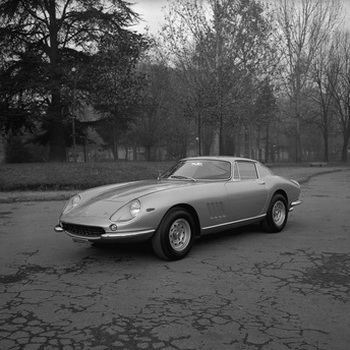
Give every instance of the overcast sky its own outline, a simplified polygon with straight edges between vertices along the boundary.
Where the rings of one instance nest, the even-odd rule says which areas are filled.
[[[131,0],[130,2],[135,4],[132,7],[133,10],[140,15],[143,20],[140,24],[136,27],[138,31],[143,32],[145,27],[149,27],[152,34],[156,34],[160,30],[162,21],[165,13],[161,9],[167,5],[167,0]],[[347,14],[347,24],[350,29],[350,0],[341,0],[343,3]]]
[[[161,23],[164,16],[164,12],[162,10],[163,7],[167,5],[167,0],[135,0],[131,2],[135,4],[132,7],[133,10],[140,15],[142,20],[138,26],[137,25],[138,30],[142,32],[145,27],[149,27],[150,31],[155,34],[161,27]]]

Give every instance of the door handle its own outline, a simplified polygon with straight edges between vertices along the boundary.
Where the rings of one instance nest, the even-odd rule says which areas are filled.
[[[265,185],[267,183],[265,181],[261,181],[260,183],[259,181],[259,185]]]

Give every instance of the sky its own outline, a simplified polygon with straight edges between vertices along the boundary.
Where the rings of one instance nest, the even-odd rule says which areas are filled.
[[[167,0],[135,0],[131,2],[134,4],[131,8],[137,13],[141,16],[140,24],[136,27],[138,31],[143,32],[145,27],[149,27],[151,33],[156,34],[161,28],[161,23],[165,13],[161,9],[167,5]]]
[[[164,15],[162,8],[166,6],[168,1],[172,0],[132,0],[129,2],[133,3],[132,8],[135,12],[139,14],[143,20],[134,28],[139,32],[143,33],[145,27],[149,27],[149,29],[152,34],[156,34],[161,28],[161,25]],[[347,19],[346,27],[350,28],[350,0],[340,0],[343,4]]]

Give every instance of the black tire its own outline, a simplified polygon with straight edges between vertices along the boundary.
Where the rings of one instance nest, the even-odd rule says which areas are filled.
[[[184,258],[192,248],[195,237],[195,223],[193,217],[185,210],[181,208],[174,208],[169,210],[162,220],[152,239],[152,247],[157,256],[165,260],[178,260]]]
[[[270,233],[276,233],[282,231],[286,225],[288,217],[288,207],[286,199],[283,195],[279,194],[275,194],[271,200],[267,214],[262,224],[264,229]]]

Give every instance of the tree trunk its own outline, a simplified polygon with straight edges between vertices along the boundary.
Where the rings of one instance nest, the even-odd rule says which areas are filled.
[[[256,142],[257,154],[257,159],[260,161],[262,161],[262,157],[261,140],[261,127],[259,126],[258,125],[257,130]]]
[[[327,162],[329,161],[329,142],[328,133],[326,130],[323,134],[324,138],[324,161]]]
[[[151,148],[150,146],[146,146],[145,149],[145,155],[146,161],[151,161]]]
[[[52,95],[52,102],[48,108],[47,117],[49,128],[48,127],[49,137],[49,148],[50,146],[49,158],[51,162],[66,162],[66,155],[65,134],[64,125],[62,120],[61,109],[60,97],[59,93],[57,93]]]
[[[343,144],[342,151],[341,161],[343,162],[347,162],[348,160],[348,150],[350,138],[349,135],[345,135]]]
[[[202,135],[201,126],[202,128],[201,121],[201,114],[202,113],[198,112],[197,133],[198,133],[196,141],[198,149],[196,155],[201,156],[202,156],[202,140],[201,133]]]
[[[266,127],[266,136],[265,153],[265,163],[268,163],[269,159],[269,148],[270,138],[269,140],[270,136],[270,131],[269,124],[267,124]]]
[[[50,133],[51,135],[49,145],[50,149],[49,156],[50,162],[66,162],[66,152],[64,136],[65,136],[64,129],[62,122],[58,121],[52,121],[50,127]]]
[[[296,108],[296,112],[295,137],[295,144],[296,156],[296,160],[295,158],[296,163],[301,163],[302,161],[302,151],[301,132],[301,118],[300,109],[301,101],[300,103],[299,93],[298,96]]]
[[[212,137],[212,141],[210,149],[210,155],[217,156],[220,154],[220,129],[217,127],[215,127],[213,131]]]
[[[244,157],[249,158],[250,158],[251,154],[250,149],[250,135],[248,127],[244,127]]]
[[[58,42],[58,31],[56,15],[56,4],[55,0],[50,0],[47,5],[48,6],[50,21],[49,29],[50,35],[50,48],[49,52],[50,62],[50,79],[52,100],[47,112],[47,118],[49,126],[49,131],[50,161],[54,161],[65,162],[66,160],[65,133],[61,109],[62,111],[60,88],[60,76],[58,66],[59,61]]]
[[[115,162],[116,161],[118,161],[118,142],[117,127],[117,123],[115,120],[113,123],[113,148],[112,150]]]

